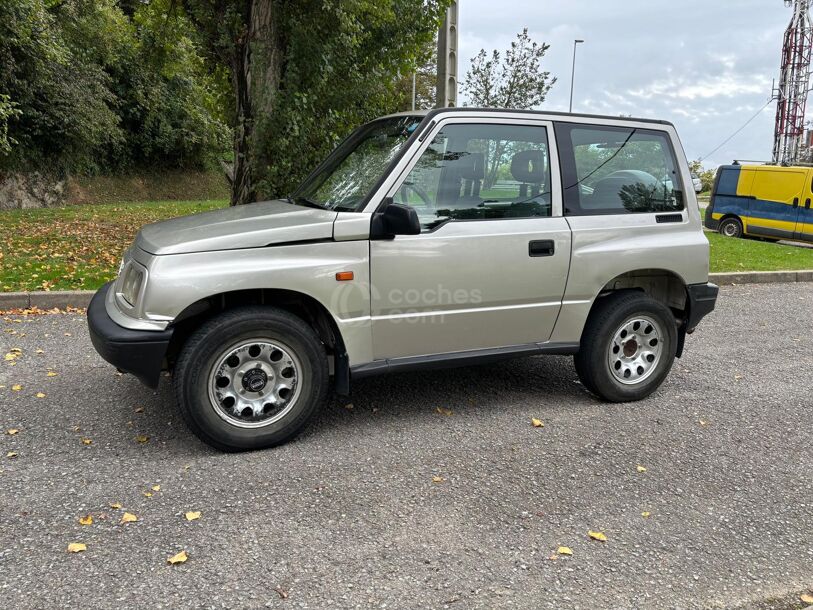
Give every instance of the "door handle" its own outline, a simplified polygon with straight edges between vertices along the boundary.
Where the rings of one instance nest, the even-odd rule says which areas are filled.
[[[799,199],[800,198],[796,197],[793,200],[793,207],[796,208],[798,207],[799,203]]]
[[[555,251],[554,240],[534,240],[529,242],[529,256],[534,257],[544,257],[553,256]]]

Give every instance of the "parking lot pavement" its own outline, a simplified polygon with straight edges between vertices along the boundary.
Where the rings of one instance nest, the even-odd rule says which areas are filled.
[[[20,351],[0,368],[0,427],[20,431],[0,436],[0,593],[3,608],[109,607],[322,608],[636,608],[753,607],[762,600],[798,600],[798,593],[813,585],[813,498],[811,494],[813,378],[813,284],[775,284],[724,288],[716,310],[687,341],[687,352],[657,395],[637,404],[604,405],[582,391],[569,358],[540,357],[463,370],[392,376],[357,383],[350,401],[335,399],[299,441],[276,449],[240,455],[219,454],[196,440],[179,420],[166,379],[157,393],[116,372],[94,355],[82,315],[12,316],[0,321],[0,355]],[[185,549],[187,562],[169,566],[165,560]],[[83,553],[65,552],[73,541],[87,544]],[[589,530],[605,533],[606,543],[588,538]],[[186,511],[201,511],[199,520],[186,521]],[[555,555],[559,546],[570,547],[572,556]],[[139,520],[120,524],[124,510]],[[93,525],[80,525],[78,518],[91,514]],[[532,427],[531,418],[542,419],[545,427]]]

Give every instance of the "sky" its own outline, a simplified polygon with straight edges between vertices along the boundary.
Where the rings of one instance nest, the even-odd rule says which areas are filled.
[[[792,15],[782,0],[567,0],[459,0],[459,72],[461,84],[472,59],[481,48],[504,50],[525,26],[533,40],[551,45],[543,61],[543,68],[559,78],[540,110],[568,111],[573,39],[585,39],[577,51],[573,112],[623,115],[668,120],[675,124],[689,160],[704,157],[703,165],[709,169],[734,160],[771,160],[775,103],[771,102],[745,129],[715,153],[708,155],[770,100],[773,79],[778,79],[783,35]]]

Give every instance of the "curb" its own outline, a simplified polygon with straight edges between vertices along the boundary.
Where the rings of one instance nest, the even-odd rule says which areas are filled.
[[[0,293],[0,310],[15,309],[39,308],[44,310],[56,308],[63,309],[69,307],[84,308],[88,306],[95,291],[34,291],[32,292],[12,292]],[[799,271],[784,271],[717,273],[709,273],[709,281],[721,286],[745,284],[780,283],[813,282],[813,270],[803,270]]]

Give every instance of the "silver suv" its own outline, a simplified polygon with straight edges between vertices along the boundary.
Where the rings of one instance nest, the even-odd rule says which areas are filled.
[[[190,428],[204,441],[223,450],[255,449],[285,442],[302,430],[332,390],[348,395],[351,381],[366,376],[434,367],[469,366],[512,357],[538,354],[573,355],[576,370],[586,389],[607,401],[637,401],[656,391],[683,350],[685,337],[715,305],[718,289],[708,282],[709,245],[703,233],[691,175],[674,127],[666,122],[551,113],[466,109],[445,109],[383,117],[362,126],[338,146],[290,197],[184,217],[145,226],[126,253],[117,279],[98,290],[88,310],[91,339],[102,358],[156,388],[162,370],[171,370],[178,406]]]

